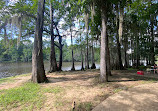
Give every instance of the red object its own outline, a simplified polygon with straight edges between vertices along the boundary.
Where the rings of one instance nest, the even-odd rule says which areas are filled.
[[[137,74],[142,75],[144,75],[144,72],[142,71],[137,71]]]

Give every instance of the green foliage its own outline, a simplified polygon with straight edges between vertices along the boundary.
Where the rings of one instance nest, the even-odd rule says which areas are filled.
[[[31,60],[32,56],[32,43],[29,41],[23,41],[23,44],[22,42],[17,50],[16,41],[16,39],[15,39],[13,40],[12,41],[13,44],[11,45],[10,43],[7,47],[4,43],[3,45],[3,40],[0,41],[0,46],[2,46],[0,49],[1,54],[0,55],[0,61],[14,61],[12,62],[18,61],[22,61],[26,62]]]

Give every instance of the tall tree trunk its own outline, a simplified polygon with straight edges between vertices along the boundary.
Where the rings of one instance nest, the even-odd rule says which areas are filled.
[[[50,1],[50,19],[51,23],[50,27],[51,37],[51,46],[50,59],[50,71],[48,72],[53,72],[57,71],[57,65],[55,53],[55,47],[54,40],[54,36],[53,23],[53,18],[54,20],[53,14],[54,12],[52,11],[54,11],[52,7],[52,3]]]
[[[84,65],[83,60],[84,62],[83,57],[83,49],[81,45],[81,70],[84,70]]]
[[[124,45],[124,49],[125,61],[125,68],[128,68],[127,59],[127,49],[128,45],[127,47],[128,38],[126,36],[125,38]]]
[[[92,41],[91,50],[91,65],[92,63],[91,69],[96,69],[95,61],[94,56],[94,49],[93,42],[93,38],[92,36],[92,40],[91,43]]]
[[[118,21],[118,14],[119,14],[119,12],[118,12],[118,5],[116,5],[116,10],[117,12],[116,12],[116,26],[117,26],[117,29],[118,31],[117,31],[116,39],[117,39],[117,57],[118,57],[118,69],[121,70],[123,69],[123,65],[122,65],[122,59],[121,59],[121,44],[120,44],[121,38],[122,38],[122,29],[121,28],[122,28],[122,25],[121,25],[122,24],[122,20],[121,19],[124,19],[122,18],[123,15],[122,15],[123,13],[121,13],[121,11],[120,11],[120,16],[119,16],[120,19],[119,19],[119,21]],[[121,9],[120,10],[121,10]]]
[[[136,67],[138,70],[140,63],[140,57],[139,44],[139,34],[136,30]]]
[[[75,71],[74,60],[74,59],[73,46],[73,45],[72,32],[71,27],[70,25],[71,38],[72,51],[72,66],[71,70],[74,71]]]
[[[119,37],[117,35],[117,51],[118,63],[118,69],[121,70],[123,69],[122,61],[121,56],[121,45],[119,41]]]
[[[106,7],[107,3],[105,6],[105,2],[106,1],[102,0],[101,7],[101,16],[102,24],[101,39],[101,47],[100,51],[101,49],[100,56],[101,56],[100,59],[100,81],[103,82],[107,82],[108,80],[107,65],[107,44],[106,46],[107,42],[107,16],[106,12],[107,6]]]
[[[84,65],[83,60],[84,62],[83,57],[83,46],[81,44],[81,70],[84,70]],[[82,41],[81,32],[80,34],[80,43]]]
[[[86,35],[87,49],[86,59],[87,61],[86,68],[89,69],[89,53],[88,55],[89,47],[89,42],[88,38],[89,24],[89,14],[85,12],[85,21],[86,31]]]
[[[42,42],[43,26],[44,16],[44,12],[45,6],[44,8],[45,3],[45,0],[39,0],[38,2],[37,17],[35,32],[34,45],[32,55],[32,77],[31,79],[32,81],[37,83],[46,82],[47,80],[45,73],[43,59],[42,43]]]
[[[111,71],[111,67],[110,56],[109,43],[109,38],[108,33],[106,39],[107,37],[107,42],[106,40],[107,44],[106,42],[107,47],[106,45],[107,49],[106,48],[107,51],[107,72],[109,76],[112,76]]]
[[[88,54],[89,50],[89,47],[88,42],[89,44],[88,39],[88,31],[87,34],[87,38],[86,36],[87,42],[87,52],[86,56],[87,64],[86,68],[89,69],[89,52]]]
[[[62,54],[62,50],[63,46],[62,41],[62,36],[60,36],[59,31],[56,25],[54,24],[58,35],[59,37],[58,41],[59,39],[59,46],[58,46],[60,53],[59,60],[59,64],[57,66],[57,70],[60,71],[62,70],[62,60],[63,62]]]
[[[62,54],[63,54],[62,50],[63,46],[62,41],[62,36],[59,35],[59,48],[60,52],[59,61],[59,65],[58,70],[61,71],[62,69],[62,63],[63,59]]]
[[[154,48],[154,34],[153,30],[154,26],[154,16],[152,14],[150,18],[151,28],[151,38],[152,36],[151,43],[151,65],[154,65],[155,61],[155,57]]]
[[[4,39],[5,45],[7,45],[8,37],[7,39],[7,34],[6,27],[4,27]]]
[[[85,67],[85,69],[87,65],[87,61],[86,50],[86,46],[84,49],[84,57]]]

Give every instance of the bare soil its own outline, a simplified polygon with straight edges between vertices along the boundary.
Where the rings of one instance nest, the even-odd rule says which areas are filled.
[[[58,92],[54,93],[43,93],[46,95],[46,99],[41,111],[69,111],[73,109],[81,111],[87,111],[91,110],[110,96],[123,90],[125,91],[132,87],[137,86],[142,84],[146,84],[153,83],[157,82],[157,75],[153,76],[153,74],[145,74],[145,76],[140,76],[136,74],[136,71],[126,71],[128,70],[122,71],[112,71],[113,76],[109,77],[109,82],[107,83],[99,83],[99,70],[89,70],[87,71],[80,71],[56,72],[48,74],[47,75],[49,82],[50,83],[44,83],[40,84],[42,88],[46,88],[51,89],[56,88]],[[30,77],[31,76],[26,76],[24,77],[20,77],[16,78],[16,81],[12,83],[4,83],[0,84],[0,89],[4,89],[13,88],[21,85],[25,82],[29,81]]]

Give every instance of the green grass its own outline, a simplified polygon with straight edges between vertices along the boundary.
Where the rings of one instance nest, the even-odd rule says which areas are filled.
[[[1,78],[0,80],[0,84],[7,82],[14,82],[15,81],[14,78],[16,77],[9,77],[7,78]]]
[[[115,90],[112,92],[117,93],[123,90],[119,88],[115,88],[117,89],[113,89]]]
[[[91,111],[92,110],[92,106],[93,106],[91,102],[83,102],[85,103],[81,103],[77,106],[77,110],[74,111]]]
[[[58,86],[56,87],[45,88],[42,90],[46,93],[51,93],[58,94],[64,91],[64,89]]]
[[[143,79],[142,84],[153,83],[157,82],[157,80],[153,79],[147,79],[149,80],[144,80]]]
[[[26,110],[39,109],[41,108],[44,101],[44,96],[41,91],[40,85],[33,83],[25,83],[24,85],[17,88],[14,88],[6,90],[1,90],[0,101],[0,110],[4,110],[4,109],[6,110],[7,108],[7,110],[18,107],[20,106],[21,110]]]
[[[24,77],[30,75],[30,73],[26,74],[18,75],[14,76],[5,78],[1,78],[0,80],[0,84],[7,82],[15,82],[15,79],[18,77]]]

